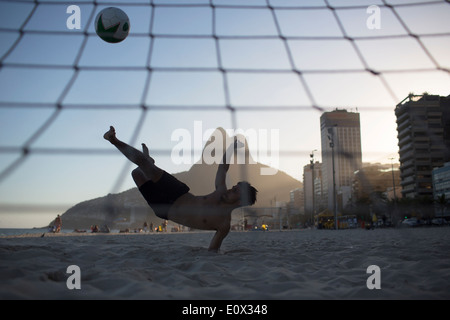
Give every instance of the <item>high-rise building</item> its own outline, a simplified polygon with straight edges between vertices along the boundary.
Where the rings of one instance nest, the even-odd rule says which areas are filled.
[[[369,199],[375,195],[385,194],[388,199],[397,199],[401,198],[400,175],[398,165],[396,166],[395,171],[393,165],[389,164],[371,163],[365,163],[361,169],[355,172],[353,184],[353,198],[360,200]]]
[[[290,200],[288,204],[290,214],[300,214],[304,213],[304,190],[301,188],[295,188],[297,189],[290,190]]]
[[[347,110],[337,109],[331,112],[324,112],[320,118],[321,128],[322,169],[323,191],[328,210],[334,210],[334,200],[339,211],[346,205],[352,194],[352,185],[354,173],[362,167],[361,138],[360,121],[360,117],[359,113],[349,112]],[[333,180],[333,166],[335,172]],[[334,198],[333,191],[335,191],[336,198]]]
[[[306,165],[303,168],[303,179],[304,201],[304,211],[307,216],[311,217],[323,210],[322,181],[322,166],[320,162],[316,161],[315,163]]]
[[[432,180],[432,169],[438,167],[442,167],[444,163],[450,161],[450,96],[446,97],[435,95],[424,94],[419,96],[411,94],[396,106],[395,112],[397,119],[397,126],[401,176],[402,196],[410,198],[433,197]]]

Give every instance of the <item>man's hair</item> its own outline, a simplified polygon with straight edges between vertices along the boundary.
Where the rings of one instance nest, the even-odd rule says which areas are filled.
[[[241,190],[241,199],[243,198],[242,195],[245,197],[246,196],[248,203],[243,203],[243,205],[252,205],[256,202],[257,194],[258,190],[249,183],[245,181],[242,181],[238,183],[238,184]]]

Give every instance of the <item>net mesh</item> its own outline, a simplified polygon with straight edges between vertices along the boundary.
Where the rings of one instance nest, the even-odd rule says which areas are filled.
[[[442,96],[450,81],[449,72],[450,29],[448,25],[450,1],[345,1],[333,0],[311,1],[266,0],[240,1],[223,0],[171,1],[7,1],[1,1],[0,39],[0,110],[4,122],[0,146],[0,185],[9,190],[20,188],[11,182],[24,177],[34,179],[30,170],[39,170],[40,160],[50,156],[62,162],[75,158],[87,167],[94,155],[106,158],[116,154],[116,150],[89,143],[67,144],[49,139],[47,135],[64,132],[67,118],[73,116],[73,121],[84,121],[81,130],[104,132],[108,127],[87,119],[92,112],[117,114],[118,119],[132,114],[132,120],[128,121],[127,142],[133,146],[146,135],[144,127],[192,113],[200,120],[206,114],[225,119],[223,125],[236,129],[243,126],[242,118],[265,116],[272,117],[271,127],[282,127],[286,117],[311,114],[318,119],[321,113],[342,107],[381,117],[390,112],[411,90],[434,90],[422,83],[428,81],[440,84]],[[131,33],[123,43],[113,46],[102,43],[92,27],[96,14],[106,6],[120,7],[130,16]],[[48,199],[31,200],[32,206],[20,198],[2,198],[2,211],[25,209],[38,213],[52,207],[57,195],[50,194]],[[313,147],[288,148],[281,144],[279,157],[294,158],[300,168],[309,162],[308,156]],[[131,167],[128,163],[114,173],[109,172],[109,192],[116,192],[127,186],[124,181]],[[70,30],[65,26],[69,15],[65,10],[70,4],[81,7],[81,29]],[[374,12],[367,9],[374,4],[380,10],[381,28],[370,28],[368,20]],[[161,144],[153,147],[152,154],[169,157],[172,150]],[[64,174],[65,170],[75,171],[83,168],[70,163],[57,168],[53,175]],[[366,86],[364,92],[353,91],[351,87],[360,81]],[[17,139],[8,137],[15,129],[23,134]],[[79,112],[86,112],[83,119],[76,118]],[[70,135],[77,135],[75,124]],[[414,58],[410,64],[406,62],[411,54]],[[158,135],[153,133],[151,139],[156,140]],[[239,90],[244,85],[246,94]],[[123,88],[117,82],[127,83]]]

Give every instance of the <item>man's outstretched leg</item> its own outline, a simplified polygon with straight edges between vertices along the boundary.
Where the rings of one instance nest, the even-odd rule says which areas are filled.
[[[113,126],[110,126],[110,130],[104,134],[104,139],[108,140],[112,144],[124,155],[132,162],[136,164],[149,180],[151,180],[155,182],[159,180],[164,171],[154,165],[155,161],[151,158],[149,154],[148,149],[144,144],[142,144],[144,152],[142,152],[123,142],[117,139],[115,130]]]

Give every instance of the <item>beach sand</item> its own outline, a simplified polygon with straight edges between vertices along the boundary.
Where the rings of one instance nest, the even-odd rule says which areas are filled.
[[[0,299],[229,299],[233,300],[254,299],[450,299],[450,227],[415,229],[339,230],[305,230],[258,232],[231,232],[225,240],[219,253],[208,252],[207,248],[213,233],[205,232],[154,234],[67,234],[39,236],[35,235],[0,238]],[[79,265],[81,276],[81,289],[68,290],[66,283],[69,275],[66,268],[71,265]],[[370,265],[379,265],[381,289],[368,289],[366,282],[371,275],[366,272]]]

